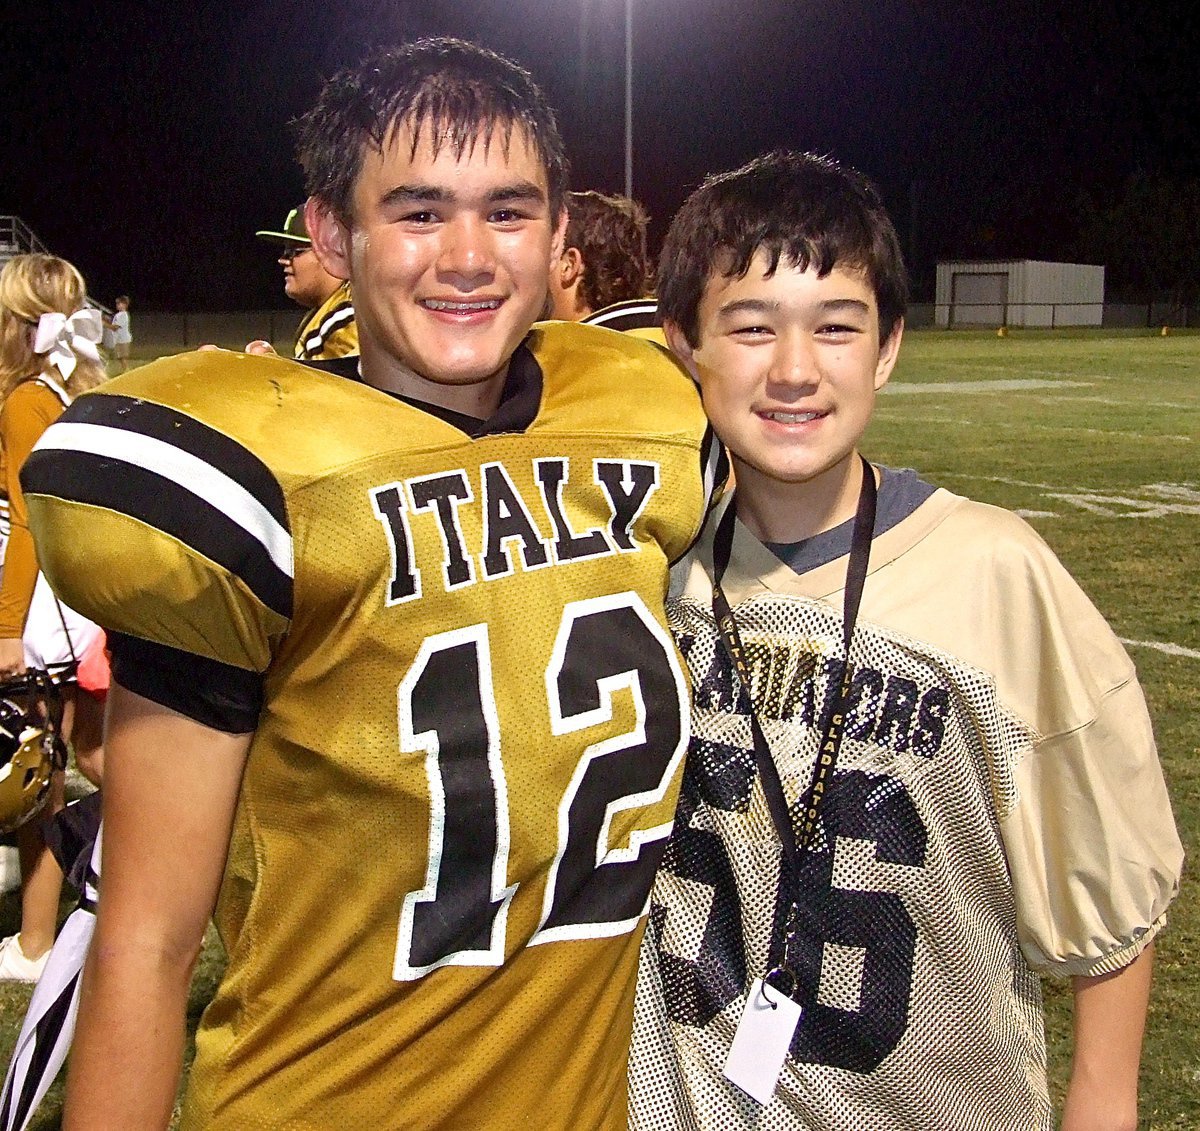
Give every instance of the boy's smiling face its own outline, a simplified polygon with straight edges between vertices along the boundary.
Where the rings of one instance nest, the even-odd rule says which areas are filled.
[[[545,308],[551,264],[559,258],[567,214],[552,212],[546,172],[525,129],[516,126],[506,141],[500,128],[456,153],[452,138],[432,138],[431,129],[402,124],[380,150],[367,149],[352,195],[352,228],[310,201],[306,217],[314,243],[334,274],[352,280],[365,379],[373,384],[474,415],[478,399],[498,399],[511,355]]]
[[[699,305],[698,344],[691,347],[677,327],[667,324],[668,340],[700,383],[706,412],[732,457],[740,498],[758,491],[771,498],[820,496],[840,514],[842,495],[854,496],[848,487],[857,484],[856,448],[871,418],[877,391],[887,382],[895,362],[902,334],[900,323],[881,344],[876,296],[864,272],[839,265],[822,278],[811,268],[801,271],[784,259],[770,276],[766,252],[757,252],[744,278],[713,274]]]

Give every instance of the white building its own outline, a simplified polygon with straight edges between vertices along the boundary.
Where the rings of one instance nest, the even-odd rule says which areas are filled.
[[[1032,327],[1101,326],[1103,313],[1105,268],[1101,266],[1028,260],[974,260],[941,262],[936,266],[935,323],[941,327],[990,327],[1009,326]]]

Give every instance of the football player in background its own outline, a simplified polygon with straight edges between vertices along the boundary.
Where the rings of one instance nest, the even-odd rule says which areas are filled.
[[[551,272],[551,305],[549,317],[593,324],[624,331],[632,331],[662,342],[661,330],[657,330],[657,304],[652,296],[653,271],[647,251],[647,214],[641,205],[631,198],[588,191],[567,194],[568,223],[563,253]]]
[[[527,72],[460,40],[427,40],[374,55],[330,81],[300,129],[309,233],[321,264],[353,285],[362,357],[309,366],[285,359],[196,352],[151,364],[82,401],[44,439],[25,476],[44,566],[59,590],[109,628],[114,677],[109,706],[102,890],[69,1075],[65,1128],[166,1127],[175,1100],[190,975],[213,909],[230,963],[199,1028],[182,1127],[465,1127],[624,1128],[633,989],[644,913],[670,824],[687,735],[687,688],[662,609],[669,567],[699,532],[717,469],[695,386],[669,356],[641,341],[569,323],[530,328],[546,305],[549,267],[561,256],[567,167],[553,114]]]
[[[1038,535],[1018,517],[936,488],[913,472],[868,465],[857,449],[901,347],[906,289],[898,238],[875,190],[863,176],[814,155],[776,153],[704,182],[675,217],[660,260],[660,299],[667,340],[698,380],[710,419],[731,453],[737,485],[674,580],[668,612],[693,677],[693,737],[673,833],[655,891],[645,943],[631,1071],[632,1124],[643,1129],[904,1127],[908,1131],[1048,1131],[1054,1124],[1046,1077],[1039,972],[1071,977],[1075,1001],[1075,1050],[1062,1127],[1070,1131],[1136,1127],[1138,1063],[1150,984],[1153,942],[1178,887],[1182,857],[1144,700],[1132,663],[1102,618]]]
[[[258,238],[281,244],[278,260],[284,271],[284,287],[286,296],[308,310],[296,332],[293,355],[300,360],[326,360],[358,353],[358,336],[349,282],[328,273],[313,250],[305,225],[303,205],[290,211],[281,230],[260,230],[255,233]]]

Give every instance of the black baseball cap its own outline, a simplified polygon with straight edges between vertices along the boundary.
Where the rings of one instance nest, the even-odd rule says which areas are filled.
[[[290,210],[285,220],[282,230],[262,230],[256,231],[255,235],[260,238],[280,243],[308,246],[312,244],[305,225],[303,205]]]

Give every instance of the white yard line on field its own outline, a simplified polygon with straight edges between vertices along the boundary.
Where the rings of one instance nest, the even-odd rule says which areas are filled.
[[[1154,483],[1132,488],[1125,494],[1107,493],[1093,488],[1079,487],[1070,488],[997,476],[981,476],[958,472],[946,472],[940,477],[950,481],[975,480],[1034,490],[1047,500],[1066,503],[1081,510],[1110,518],[1160,518],[1172,515],[1200,515],[1200,485],[1193,483]],[[1020,510],[1022,517],[1057,517],[1053,513],[1034,510]]]
[[[1063,380],[1021,379],[985,379],[947,382],[910,383],[902,381],[888,384],[880,391],[884,394],[935,394],[958,393],[1005,393],[1037,389],[1090,388],[1089,382]]]
[[[1152,501],[1121,495],[1107,495],[1092,491],[1080,492],[1064,492],[1048,491],[1045,496],[1051,499],[1067,502],[1085,511],[1105,517],[1132,518],[1160,518],[1175,514],[1200,515],[1200,503],[1169,500]]]
[[[973,480],[1000,484],[1010,486],[1029,488],[1047,492],[1061,490],[1064,485],[1026,481],[993,475],[981,475],[964,472],[944,472],[940,478],[949,479]]]
[[[1139,431],[1104,429],[1072,425],[1052,425],[1024,422],[1019,424],[999,422],[988,425],[994,428],[998,427],[1028,431],[1037,431],[1114,437],[1140,441],[1165,441],[1193,443],[1193,436],[1179,434],[1153,435]],[[1048,398],[1036,398],[1040,401]]]
[[[1099,404],[1111,407],[1145,409],[1146,401],[1135,398],[1117,398],[1094,395],[1090,396],[1043,394],[1036,398],[1039,402],[1067,401],[1073,404]],[[1153,407],[1157,409],[1164,408],[1185,411],[1195,411],[1196,405],[1192,403],[1168,402],[1155,400]]]
[[[999,421],[989,421],[987,427],[993,431],[1006,430],[1028,433],[1034,431],[1074,435],[1091,435],[1138,441],[1164,441],[1190,444],[1194,442],[1194,437],[1187,435],[1169,434],[1153,435],[1138,431],[1126,430],[1101,429],[1083,426],[1039,424],[1025,421],[1018,423]],[[902,418],[906,424],[932,424],[941,426],[970,427],[981,425],[979,420],[946,416],[919,416],[905,412]]]
[[[1150,648],[1168,655],[1192,659],[1200,659],[1200,650],[1188,648],[1177,644],[1152,641],[1141,641],[1121,638],[1121,643],[1128,647]]]
[[[929,371],[943,371],[953,374],[971,372],[1011,374],[1019,364],[1020,371],[1033,377],[1040,377],[1056,379],[1056,383],[1060,380],[1066,378],[1088,381],[1113,379],[1118,373],[1109,371],[1096,373],[1082,371],[1078,369],[1064,370],[1031,367],[1012,362],[998,363],[951,362],[930,364],[926,363]],[[917,361],[908,361],[912,365],[917,365]]]

